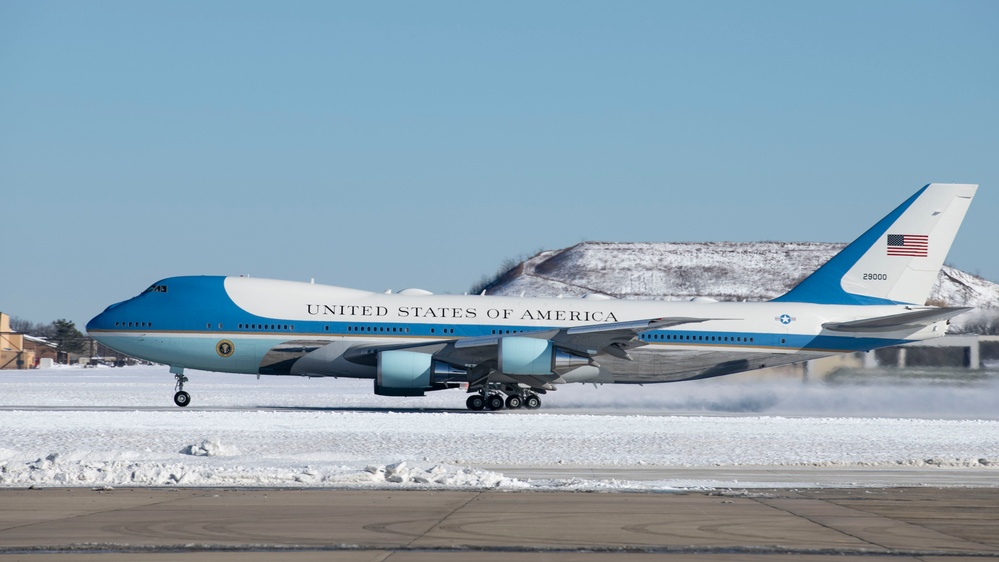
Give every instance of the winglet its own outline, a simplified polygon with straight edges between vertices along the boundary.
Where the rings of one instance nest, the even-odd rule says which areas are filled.
[[[925,304],[942,265],[978,186],[969,184],[929,184],[920,190],[786,294],[776,298],[774,302],[803,302],[819,304],[844,304],[863,305],[886,304]]]

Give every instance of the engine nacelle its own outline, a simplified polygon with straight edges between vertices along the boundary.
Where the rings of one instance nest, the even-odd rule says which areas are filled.
[[[519,375],[551,375],[570,369],[590,364],[589,358],[573,354],[554,347],[551,341],[532,338],[512,336],[499,339],[498,353],[499,371],[506,374]]]
[[[449,381],[463,378],[468,374],[465,370],[434,360],[431,354],[400,350],[391,350],[378,353],[377,362],[377,371],[374,386],[374,394],[388,396],[424,396],[425,391],[440,390],[459,386]]]

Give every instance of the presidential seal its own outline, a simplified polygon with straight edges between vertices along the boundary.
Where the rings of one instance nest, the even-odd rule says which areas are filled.
[[[234,345],[232,341],[228,340],[220,340],[216,346],[216,350],[218,354],[223,357],[227,357],[231,356],[234,352]]]

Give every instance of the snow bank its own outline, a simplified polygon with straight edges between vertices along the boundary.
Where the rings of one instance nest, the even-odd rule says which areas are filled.
[[[165,486],[198,486],[215,487],[228,486],[360,488],[522,489],[531,487],[530,483],[505,477],[501,474],[473,468],[438,465],[427,467],[410,467],[404,462],[356,469],[340,465],[283,467],[262,465],[257,463],[211,465],[179,462],[119,461],[89,461],[73,460],[57,453],[29,462],[6,461],[0,464],[0,487],[45,486],[78,487]]]

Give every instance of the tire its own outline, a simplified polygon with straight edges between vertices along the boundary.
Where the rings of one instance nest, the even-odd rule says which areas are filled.
[[[174,399],[175,404],[180,407],[185,407],[189,405],[190,401],[190,394],[184,391],[180,391],[175,394]]]
[[[507,397],[505,404],[508,409],[517,409],[523,407],[523,401],[521,397],[517,395],[511,395]]]
[[[469,410],[479,411],[485,409],[485,401],[481,395],[476,394],[468,397],[466,401],[466,405]]]
[[[536,395],[533,394],[526,397],[524,401],[524,406],[529,409],[535,409],[540,408],[541,404],[540,398]]]
[[[486,407],[490,410],[494,411],[501,410],[504,406],[504,400],[502,396],[498,394],[494,394],[489,396],[486,400]]]

